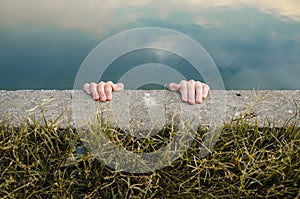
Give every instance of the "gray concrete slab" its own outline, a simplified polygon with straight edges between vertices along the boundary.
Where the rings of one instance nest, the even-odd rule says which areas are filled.
[[[59,126],[64,127],[68,126],[78,128],[83,128],[87,127],[87,122],[94,120],[96,114],[101,115],[107,121],[115,123],[121,128],[125,130],[134,129],[134,131],[141,132],[146,129],[160,129],[166,124],[171,122],[188,121],[192,128],[197,128],[199,124],[206,126],[220,126],[224,123],[241,117],[245,117],[249,118],[249,122],[258,122],[258,126],[266,126],[270,120],[278,126],[283,126],[286,121],[294,117],[299,110],[300,104],[300,90],[281,91],[277,90],[270,91],[246,90],[233,90],[225,91],[211,90],[208,98],[201,105],[191,105],[181,102],[179,94],[174,92],[159,90],[127,90],[113,93],[113,101],[102,103],[95,101],[81,90],[26,90],[10,91],[0,90],[0,120],[5,120],[8,124],[16,126],[20,125],[25,121],[31,123],[36,120],[43,123],[48,122],[55,121]],[[298,125],[300,125],[299,118],[297,116]]]

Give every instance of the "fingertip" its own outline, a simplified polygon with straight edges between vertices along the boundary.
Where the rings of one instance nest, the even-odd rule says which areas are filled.
[[[106,96],[106,100],[108,101],[112,100],[112,94],[111,93],[107,93]]]
[[[181,100],[186,103],[188,102],[187,97],[183,96],[182,95]]]
[[[189,102],[187,102],[191,105],[194,105],[195,104],[195,100],[189,100]]]
[[[196,99],[196,103],[199,104],[203,103],[202,102],[202,98],[201,97],[197,97]]]
[[[94,94],[93,97],[94,100],[97,101],[99,100],[99,95]]]
[[[101,95],[99,100],[102,102],[105,102],[107,100],[106,97],[106,96]]]

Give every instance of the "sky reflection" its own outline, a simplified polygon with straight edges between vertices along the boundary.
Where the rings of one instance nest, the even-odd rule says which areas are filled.
[[[57,88],[61,89],[72,88],[76,73],[82,62],[89,52],[100,42],[114,34],[133,28],[152,26],[174,29],[188,35],[200,43],[208,52],[216,63],[222,75],[227,89],[251,89],[256,86],[265,89],[300,89],[300,2],[296,0],[267,0],[263,1],[255,0],[222,0],[210,1],[200,0],[178,1],[139,0],[131,1],[99,1],[47,0],[43,1],[35,0],[20,0],[16,1],[0,0],[0,89],[49,88]]]

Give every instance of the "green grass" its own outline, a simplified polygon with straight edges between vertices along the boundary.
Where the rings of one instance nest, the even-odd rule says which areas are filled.
[[[88,151],[70,165],[65,164],[73,154],[79,139],[79,133],[71,128],[61,129],[54,125],[41,125],[37,123],[30,126],[25,123],[19,128],[7,126],[5,122],[0,122],[0,198],[7,198],[225,198],[296,198],[300,196],[300,130],[295,123],[289,120],[283,128],[277,128],[271,124],[265,128],[258,128],[256,124],[249,124],[246,120],[240,119],[224,125],[221,135],[212,152],[203,158],[198,157],[201,141],[205,133],[203,129],[198,132],[195,140],[186,153],[170,165],[162,169],[144,174],[135,174],[115,171],[94,158]],[[116,144],[125,149],[135,151],[156,150],[170,140],[177,129],[167,127],[160,135],[149,140],[145,139],[133,139],[129,136],[125,136],[117,129],[105,127],[107,134]]]

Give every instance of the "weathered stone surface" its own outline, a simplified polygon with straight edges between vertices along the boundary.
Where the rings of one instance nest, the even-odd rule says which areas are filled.
[[[65,127],[71,124],[71,91],[44,90],[26,90],[10,91],[6,91],[0,90],[0,116],[1,120],[6,120],[10,125],[18,126],[22,124],[22,122],[27,121],[31,123],[34,121],[39,121],[43,123],[45,122],[44,118],[49,122],[54,121],[57,119],[61,126]]]
[[[284,125],[289,119],[294,118],[298,120],[298,127],[299,125],[299,116],[295,117],[295,115],[299,113],[300,101],[300,90],[281,91],[277,90],[269,91],[240,91],[229,91],[226,93],[227,105],[226,103],[227,111],[227,116],[225,121],[229,121],[230,117],[235,119],[245,115],[242,114],[246,112],[253,114],[245,116],[253,118],[249,121],[257,121],[260,126],[266,126],[269,122],[273,122],[276,126],[280,127]]]
[[[177,122],[190,120],[192,128],[197,128],[199,123],[204,126],[220,126],[225,122],[241,117],[245,117],[249,118],[250,122],[258,121],[259,126],[266,126],[268,121],[275,122],[276,126],[283,126],[286,121],[294,117],[299,110],[300,104],[300,90],[282,91],[256,91],[238,90],[222,91],[214,90],[210,91],[210,96],[200,105],[191,105],[181,102],[179,93],[161,90],[141,91],[143,90],[128,90],[114,93],[113,100],[105,103],[96,102],[82,91],[62,90],[64,91],[52,90],[34,90],[0,91],[0,92],[0,120],[5,120],[10,124],[16,126],[20,125],[24,121],[32,122],[35,120],[45,123],[44,118],[49,122],[56,120],[61,127],[71,126],[77,128],[82,128],[87,126],[87,122],[94,119],[96,113],[102,115],[106,121],[115,122],[121,129],[133,129],[138,132],[147,129],[161,129],[164,125],[173,121]],[[297,116],[298,126],[300,125],[299,118]]]

